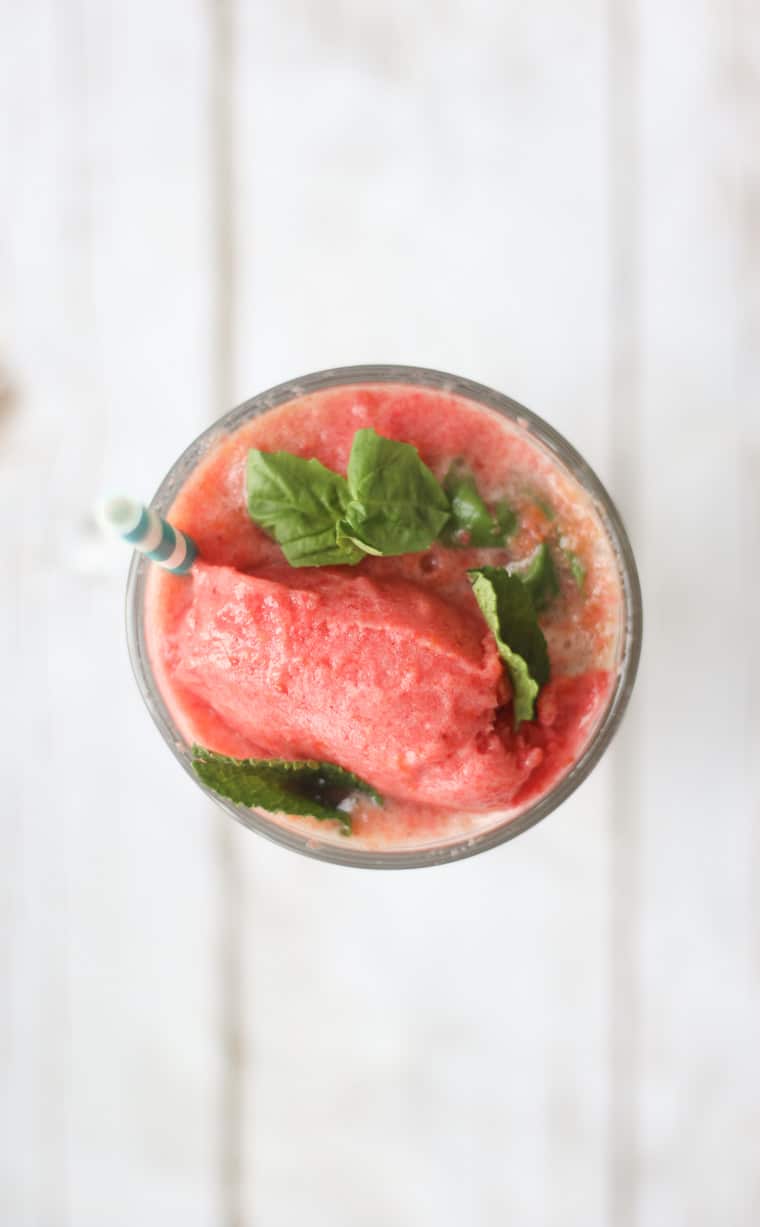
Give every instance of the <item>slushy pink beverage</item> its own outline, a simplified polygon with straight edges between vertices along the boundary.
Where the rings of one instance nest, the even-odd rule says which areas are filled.
[[[275,820],[379,850],[459,838],[521,812],[552,790],[584,752],[608,704],[617,677],[624,614],[619,565],[591,495],[521,424],[452,391],[400,383],[358,383],[305,394],[246,422],[230,435],[219,435],[177,494],[167,516],[198,545],[198,559],[187,577],[152,568],[146,593],[145,634],[155,683],[181,735],[195,748],[200,779],[224,796],[277,816]]]

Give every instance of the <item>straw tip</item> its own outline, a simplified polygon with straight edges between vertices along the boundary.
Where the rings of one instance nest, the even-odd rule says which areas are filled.
[[[143,509],[142,505],[134,500],[120,496],[101,499],[96,506],[96,518],[103,527],[121,534],[126,533],[134,529],[140,519]]]

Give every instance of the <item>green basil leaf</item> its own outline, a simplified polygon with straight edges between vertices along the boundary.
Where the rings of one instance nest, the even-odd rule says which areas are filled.
[[[565,550],[564,553],[570,568],[571,573],[579,589],[583,589],[585,583],[586,573],[586,567],[578,556],[572,550]]]
[[[341,533],[361,549],[386,556],[398,555],[427,549],[437,537],[450,516],[448,499],[431,470],[422,462],[416,449],[411,445],[382,437],[371,428],[357,430],[354,437],[347,472],[350,500],[346,507]]]
[[[288,562],[294,567],[351,564],[358,563],[365,554],[345,537],[338,542],[337,527],[349,498],[347,483],[342,476],[328,469],[315,459],[307,460],[284,452],[266,453],[253,448],[248,455],[246,477],[248,511],[252,519],[270,533],[282,548]]]
[[[528,590],[533,600],[534,606],[537,611],[544,610],[559,593],[560,587],[549,546],[544,542],[536,550],[526,568],[514,572]]]
[[[381,805],[382,799],[369,784],[354,774],[334,764],[307,760],[303,761],[236,759],[221,755],[194,745],[192,765],[202,782],[214,791],[236,803],[270,812],[309,816],[319,820],[337,820],[347,834],[351,828],[351,813],[337,807],[355,792],[365,793]]]
[[[506,501],[502,500],[496,506],[495,512],[497,521],[505,540],[509,538],[517,529],[519,522],[518,516]]]
[[[517,517],[506,502],[502,501],[497,506],[494,516],[479,493],[474,476],[462,464],[453,464],[444,479],[444,490],[450,501],[451,517],[444,529],[442,536],[446,544],[479,547],[497,547],[505,545],[507,537],[517,528]]]
[[[500,654],[509,674],[512,687],[515,727],[523,720],[530,720],[534,717],[535,702],[541,686],[549,680],[549,661],[546,641],[537,621],[536,611],[529,591],[516,575],[510,575],[502,568],[484,567],[468,571],[474,593],[489,628],[494,636]]]
[[[382,551],[359,539],[353,526],[347,520],[340,520],[337,526],[337,540],[339,544],[346,542],[363,551],[363,555],[382,556]]]

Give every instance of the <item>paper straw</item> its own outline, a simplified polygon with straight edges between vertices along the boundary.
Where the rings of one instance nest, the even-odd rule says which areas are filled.
[[[148,558],[175,574],[184,574],[189,571],[197,554],[197,548],[192,539],[158,515],[155,511],[134,500],[119,497],[106,500],[100,504],[98,511],[100,521]]]

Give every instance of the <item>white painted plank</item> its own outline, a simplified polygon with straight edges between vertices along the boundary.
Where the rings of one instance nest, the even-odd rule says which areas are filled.
[[[549,417],[604,470],[607,432],[607,227],[606,34],[602,4],[476,5],[312,5],[290,2],[242,9],[236,46],[238,348],[235,383],[237,398],[307,370],[357,361],[406,361],[457,371],[502,387]],[[608,778],[604,768],[561,813],[516,844],[452,869],[377,876],[306,863],[238,834],[246,881],[247,1026],[254,1063],[247,1089],[246,1202],[250,1221],[279,1225],[498,1222],[589,1225],[605,1223],[608,1093]]]
[[[65,841],[63,825],[58,821],[49,765],[53,729],[46,710],[48,674],[44,558],[49,553],[36,493],[50,476],[50,454],[44,449],[42,423],[28,423],[28,395],[17,351],[21,303],[8,290],[20,284],[28,311],[44,319],[51,295],[42,270],[55,277],[59,219],[52,184],[56,168],[51,158],[38,157],[43,128],[54,157],[59,114],[51,102],[51,69],[56,41],[49,14],[38,7],[14,28],[14,41],[2,39],[2,106],[2,223],[0,234],[4,377],[11,389],[4,406],[0,485],[6,530],[2,544],[3,599],[0,603],[3,635],[2,778],[9,795],[3,813],[2,902],[2,967],[7,1006],[0,1014],[3,1093],[0,1097],[1,1170],[0,1201],[4,1219],[23,1225],[64,1221],[67,1215],[66,1084],[70,1048],[67,1022],[66,929],[67,895],[63,866]],[[47,362],[56,334],[47,329],[46,343],[29,343],[29,364]],[[20,224],[36,239],[23,247],[14,241]]]
[[[208,416],[210,379],[207,80],[207,20],[204,5],[62,5],[37,1],[13,8],[3,89],[7,144],[1,295],[7,350],[2,357],[19,392],[4,438],[0,487],[20,529],[4,536],[2,573],[16,576],[15,634],[2,685],[14,704],[3,711],[2,741],[16,786],[2,863],[3,961],[9,971],[10,1016],[3,1020],[2,1219],[17,1227],[165,1222],[205,1225],[219,1222],[215,890],[211,818],[201,798],[181,779],[142,707],[125,660],[122,607],[127,558],[97,540],[89,508],[104,487],[148,496],[179,449]]]
[[[758,304],[745,258],[758,242],[756,210],[746,206],[757,194],[758,71],[757,15],[742,5],[733,12],[714,0],[691,4],[642,0],[642,409],[642,550],[649,630],[642,690],[642,932],[640,1223],[683,1227],[718,1223],[741,1227],[757,1222],[760,994],[757,973],[756,889],[757,797],[752,798],[748,764],[758,747],[745,745],[750,691],[755,691],[757,611],[748,606],[747,547],[754,531],[744,518],[752,503],[747,448],[757,432],[757,365],[746,349],[748,312]]]
[[[756,1039],[760,1026],[758,1021],[757,986],[760,979],[760,863],[760,637],[757,632],[760,603],[760,570],[755,563],[760,556],[760,209],[760,164],[757,153],[760,124],[760,28],[754,3],[739,0],[735,10],[733,76],[737,115],[736,180],[739,213],[737,267],[739,273],[737,359],[740,400],[740,516],[743,529],[743,557],[752,560],[743,601],[743,640],[748,654],[739,709],[744,727],[743,761],[748,780],[750,833],[751,918],[745,946],[747,958],[742,964],[742,976],[753,1005],[749,1023],[755,1027],[755,1040],[749,1039],[749,1055],[757,1070]],[[742,1210],[748,1222],[760,1221],[760,1160],[747,1168]],[[760,1138],[756,1093],[753,1126],[756,1139]],[[738,1069],[736,1079],[743,1080],[743,1070]],[[760,1158],[760,1142],[755,1155]]]

